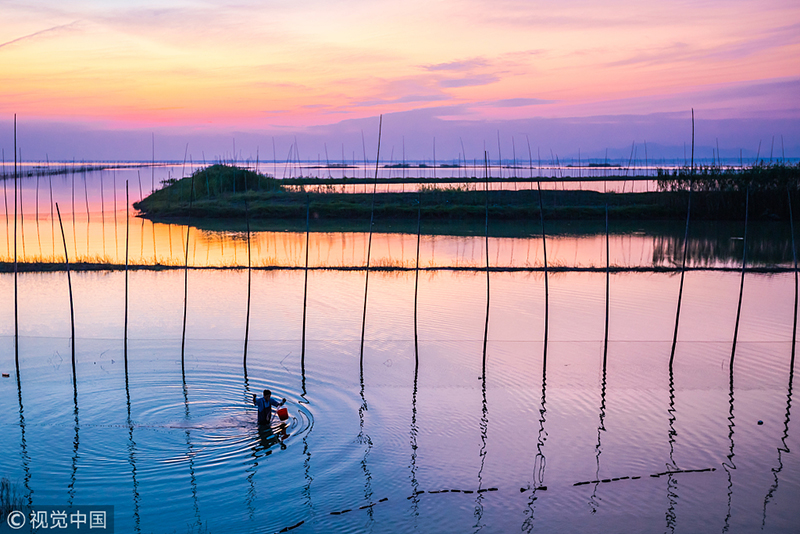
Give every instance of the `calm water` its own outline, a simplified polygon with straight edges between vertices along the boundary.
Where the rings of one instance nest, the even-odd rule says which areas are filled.
[[[800,472],[793,421],[790,361],[794,286],[793,274],[747,275],[734,373],[728,368],[740,277],[733,273],[687,273],[678,344],[672,369],[668,366],[679,277],[665,274],[624,274],[611,276],[609,342],[603,364],[605,274],[567,273],[551,277],[549,337],[546,366],[543,359],[543,280],[540,274],[492,273],[485,367],[483,352],[486,294],[486,274],[440,272],[423,274],[419,279],[418,346],[414,342],[414,273],[371,273],[364,351],[359,358],[364,273],[315,271],[309,274],[306,349],[302,354],[303,272],[254,272],[248,365],[242,366],[247,281],[245,271],[190,271],[185,357],[182,368],[183,272],[132,272],[127,376],[122,352],[124,273],[73,273],[76,322],[77,389],[73,389],[70,356],[68,292],[65,273],[20,274],[20,388],[14,377],[12,275],[0,275],[0,330],[2,382],[0,473],[16,483],[25,500],[35,503],[113,503],[119,532],[185,532],[207,527],[210,532],[275,532],[303,521],[297,532],[469,532],[562,531],[793,532],[797,525]],[[282,448],[270,434],[259,433],[248,395],[267,386],[288,399],[293,421]]]
[[[735,272],[687,272],[674,363],[669,365],[680,275],[665,273],[621,273],[610,275],[608,345],[604,343],[606,273],[572,272],[550,274],[548,343],[544,344],[544,280],[542,272],[499,272],[490,274],[488,318],[486,272],[420,272],[416,326],[414,312],[415,272],[370,272],[363,350],[361,334],[365,279],[364,271],[309,271],[305,338],[303,334],[303,271],[253,271],[247,366],[243,365],[247,293],[247,270],[189,270],[183,360],[184,271],[131,271],[127,355],[123,341],[125,276],[122,272],[74,273],[76,384],[72,379],[69,297],[66,272],[19,274],[19,382],[14,357],[13,274],[0,274],[0,371],[10,375],[0,379],[0,477],[8,478],[26,504],[114,504],[117,532],[277,532],[300,524],[291,532],[794,532],[800,518],[800,465],[793,409],[792,332],[795,274],[746,274],[734,365],[730,364],[741,276]],[[612,221],[610,263],[623,266],[668,266],[679,262],[683,248],[683,224],[632,226]],[[64,219],[70,257],[124,259],[125,207],[98,219],[93,188],[86,187],[90,216]],[[602,224],[548,224],[548,262],[555,265],[605,266],[605,236]],[[422,266],[482,266],[485,260],[481,225],[452,228],[451,236],[422,235],[420,261]],[[136,262],[183,264],[187,227],[133,219],[129,251]],[[741,260],[742,224],[697,225],[690,234],[690,266],[736,266]],[[189,265],[243,265],[247,262],[245,233],[189,229]],[[308,258],[312,266],[364,265],[368,235],[362,231],[321,232],[312,228]],[[493,266],[539,266],[543,259],[538,223],[509,237],[502,225],[493,223],[488,255]],[[303,265],[306,233],[289,228],[253,232],[254,265]],[[754,224],[749,231],[748,261],[758,265],[790,265],[788,227]],[[376,222],[371,265],[415,265],[416,236]],[[285,436],[259,431],[249,395],[267,387],[288,400],[291,419]],[[25,208],[26,257],[63,256],[63,243],[52,239],[49,216],[29,217]],[[0,257],[5,249],[5,220],[0,225]]]

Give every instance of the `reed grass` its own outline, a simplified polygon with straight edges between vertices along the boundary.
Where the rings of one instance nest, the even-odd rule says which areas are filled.
[[[0,479],[0,521],[5,522],[8,515],[15,510],[21,510],[24,506],[23,497],[18,484],[12,483],[8,478],[4,477]]]
[[[749,204],[749,188],[747,191],[745,210],[745,215],[742,258],[740,287],[735,325],[730,361],[731,385],[731,396],[732,394],[733,368],[736,348],[737,344],[739,325],[741,313],[742,301],[746,270],[747,248],[748,226]]]

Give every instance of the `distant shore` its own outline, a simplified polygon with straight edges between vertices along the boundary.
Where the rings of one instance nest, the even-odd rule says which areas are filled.
[[[416,220],[418,215],[426,221],[458,221],[481,220],[488,214],[491,221],[520,221],[540,218],[540,192],[534,188],[519,190],[484,190],[488,182],[523,182],[533,184],[530,179],[509,178],[383,179],[376,183],[407,183],[422,184],[420,192],[384,192],[373,194],[369,191],[375,180],[348,178],[339,179],[297,178],[281,180],[234,167],[214,165],[183,179],[173,181],[134,205],[142,217],[154,220],[195,219],[242,220],[305,220],[307,213],[317,221],[356,220],[368,219],[372,213],[377,218],[401,221]],[[547,189],[541,191],[541,211],[547,220],[596,220],[608,217],[619,220],[685,220],[689,197],[688,184],[692,183],[692,220],[744,220],[747,202],[749,220],[789,220],[787,189],[797,201],[800,166],[778,166],[737,172],[713,170],[690,176],[677,174],[655,177],[610,177],[586,179],[581,181],[623,181],[650,180],[658,183],[659,191],[627,193]],[[366,185],[367,192],[336,192],[335,185]]]

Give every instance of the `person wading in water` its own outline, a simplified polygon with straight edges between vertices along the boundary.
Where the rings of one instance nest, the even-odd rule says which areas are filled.
[[[281,406],[287,401],[284,397],[280,402],[275,399],[271,398],[271,391],[266,388],[263,392],[263,397],[259,398],[254,394],[253,397],[253,404],[258,408],[258,424],[261,425],[269,424],[272,416],[272,406],[278,407]]]

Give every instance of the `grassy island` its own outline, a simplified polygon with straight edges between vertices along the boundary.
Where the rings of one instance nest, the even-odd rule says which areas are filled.
[[[420,192],[380,192],[372,196],[373,179],[345,178],[306,178],[278,179],[235,166],[213,165],[180,180],[170,180],[164,187],[134,205],[142,216],[152,219],[198,219],[242,220],[246,216],[253,220],[305,220],[307,206],[314,220],[348,220],[369,218],[374,206],[375,216],[385,219],[416,221],[418,209],[426,220],[475,220],[484,218],[487,201],[484,178],[405,178],[379,179],[377,183],[412,183],[420,186]],[[690,186],[692,191],[692,218],[703,220],[740,220],[744,218],[746,194],[749,190],[749,215],[752,220],[789,220],[788,190],[797,206],[800,165],[768,165],[742,169],[700,168],[691,173],[686,169],[669,172],[663,171],[656,177],[623,177],[581,178],[582,182],[651,180],[657,183],[657,191],[634,193],[608,193],[570,189],[542,189],[542,205],[546,219],[590,220],[604,218],[607,205],[610,217],[629,220],[664,220],[685,218]],[[490,220],[514,221],[539,217],[539,196],[535,182],[527,178],[490,178],[489,182],[522,183],[520,190],[489,190],[488,207]],[[567,182],[579,179],[542,178],[541,182]]]

